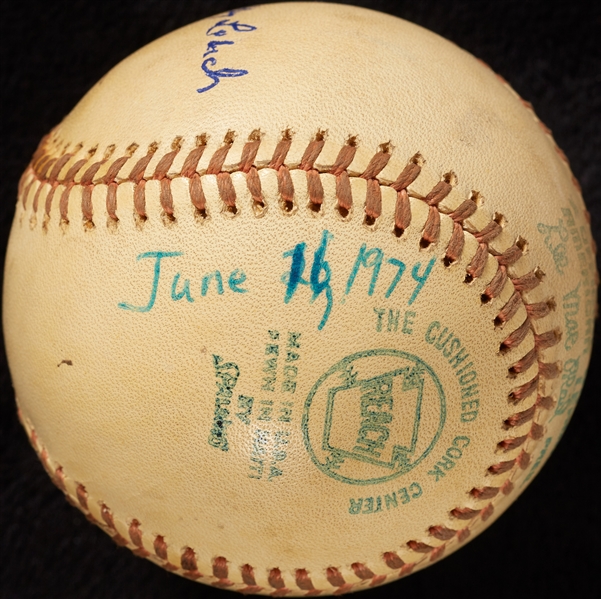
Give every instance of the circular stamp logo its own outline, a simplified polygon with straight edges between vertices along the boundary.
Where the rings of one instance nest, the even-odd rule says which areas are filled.
[[[302,426],[306,447],[314,463],[328,476],[345,483],[364,485],[385,482],[407,473],[421,462],[431,451],[440,437],[445,421],[446,412],[445,395],[439,379],[431,367],[418,357],[400,350],[388,349],[374,349],[353,354],[341,360],[320,377],[311,390],[305,403]]]

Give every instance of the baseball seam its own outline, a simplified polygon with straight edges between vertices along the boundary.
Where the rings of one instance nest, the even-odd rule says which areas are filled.
[[[429,207],[419,246],[424,249],[440,240],[442,218],[451,218],[453,230],[442,261],[447,269],[461,258],[467,233],[477,241],[478,247],[466,269],[464,281],[468,285],[482,276],[490,255],[497,261],[497,271],[481,295],[480,301],[485,304],[500,296],[509,281],[514,291],[494,319],[494,327],[503,327],[524,306],[526,317],[500,344],[499,355],[513,351],[532,333],[535,345],[507,369],[509,380],[535,367],[535,376],[509,391],[508,402],[516,406],[536,393],[535,403],[506,418],[502,425],[507,432],[532,422],[529,433],[504,439],[496,445],[500,452],[511,452],[524,446],[528,439],[539,440],[544,432],[543,424],[536,421],[539,413],[553,407],[554,399],[543,395],[543,379],[557,378],[561,365],[543,362],[541,352],[557,344],[562,336],[559,329],[536,333],[534,322],[547,316],[556,307],[552,299],[530,304],[522,296],[542,283],[545,274],[538,268],[521,276],[512,276],[512,269],[527,249],[527,242],[520,237],[506,251],[498,252],[490,243],[502,233],[506,219],[498,213],[480,231],[465,222],[478,211],[481,198],[476,190],[456,208],[450,211],[441,204],[457,183],[457,176],[449,171],[424,197],[409,189],[420,174],[425,159],[418,153],[411,157],[395,181],[389,182],[377,178],[390,160],[392,148],[389,143],[382,144],[362,173],[354,174],[348,171],[357,150],[357,139],[350,136],[332,165],[318,167],[315,163],[325,143],[325,132],[319,131],[307,146],[299,164],[291,166],[285,162],[293,138],[289,130],[283,133],[268,164],[258,167],[255,162],[262,135],[257,129],[251,133],[234,168],[223,169],[234,139],[234,132],[228,132],[222,145],[212,155],[205,171],[198,171],[198,164],[207,146],[206,135],[199,136],[194,147],[185,158],[181,171],[175,175],[167,174],[182,146],[182,138],[175,138],[169,152],[159,158],[151,176],[144,176],[159,144],[152,143],[143,157],[137,160],[126,179],[117,178],[138,147],[133,143],[125,154],[109,162],[113,149],[109,148],[102,159],[88,166],[76,183],[76,177],[91,160],[95,150],[89,150],[87,158],[72,161],[82,146],[51,159],[42,142],[20,184],[20,197],[24,211],[33,192],[32,216],[37,215],[42,190],[49,185],[44,204],[43,230],[48,230],[55,191],[63,186],[59,202],[61,225],[68,225],[69,196],[74,185],[81,185],[83,225],[89,229],[95,228],[92,201],[93,188],[99,184],[106,185],[106,209],[109,223],[117,224],[117,186],[124,183],[134,183],[133,200],[136,217],[141,225],[147,220],[145,185],[150,180],[160,180],[160,202],[166,222],[176,221],[170,182],[178,176],[187,179],[191,202],[199,219],[208,218],[203,180],[208,174],[216,177],[218,192],[226,214],[235,215],[240,207],[231,176],[233,172],[243,172],[256,216],[262,216],[267,206],[261,188],[260,169],[272,169],[277,177],[280,210],[287,215],[297,211],[291,170],[305,171],[310,210],[318,213],[326,200],[321,175],[333,175],[336,179],[336,208],[343,219],[349,219],[357,203],[351,187],[351,178],[366,180],[366,195],[363,210],[364,225],[372,229],[382,214],[382,189],[390,186],[396,193],[393,234],[400,238],[412,223],[411,198],[423,201]],[[513,491],[512,478],[529,465],[530,454],[523,448],[515,458],[493,464],[488,469],[488,475],[494,476],[509,473],[502,484],[473,488],[468,492],[472,505],[455,507],[448,515],[460,524],[457,528],[433,524],[427,532],[439,545],[409,539],[406,548],[418,557],[415,562],[405,562],[394,550],[381,553],[384,564],[399,576],[407,574],[422,561],[440,559],[450,541],[462,542],[469,536],[471,526],[479,519],[486,520],[493,514],[495,501]],[[55,483],[90,519],[108,532],[119,545],[127,546],[138,555],[155,559],[162,566],[194,579],[204,576],[198,570],[194,548],[186,547],[181,553],[179,566],[169,561],[165,538],[158,534],[152,542],[152,551],[143,541],[142,524],[135,518],[129,524],[129,541],[117,531],[111,510],[101,503],[101,522],[90,513],[86,488],[79,483],[74,497],[67,493],[62,465],[53,466],[31,427],[27,426],[33,444]],[[239,586],[230,581],[227,558],[218,555],[213,562],[214,586]],[[340,570],[332,566],[325,569],[326,577],[337,593],[347,592],[360,582],[347,582]],[[374,585],[383,583],[388,575],[376,574],[365,564],[357,562],[350,565],[358,579]],[[272,568],[268,578],[274,596],[291,593],[279,568]],[[307,569],[296,569],[295,585],[308,595],[318,595]],[[252,567],[246,563],[240,568],[245,587],[238,590],[249,593],[263,590],[256,582]],[[94,179],[103,165],[109,168],[102,177]]]

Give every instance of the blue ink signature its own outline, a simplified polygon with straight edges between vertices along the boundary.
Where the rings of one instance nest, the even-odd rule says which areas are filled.
[[[207,43],[207,48],[203,56],[204,60],[201,65],[202,71],[213,81],[205,87],[198,88],[197,93],[203,93],[213,88],[220,82],[222,78],[232,78],[247,75],[248,71],[244,69],[222,68],[215,68],[217,64],[217,59],[209,55],[218,53],[220,46],[229,45],[234,45],[235,41],[225,39],[223,40],[212,40]],[[249,10],[245,8],[228,11],[226,18],[218,21],[207,30],[206,35],[208,36],[221,38],[235,32],[250,32],[256,30],[256,26],[241,23],[227,18],[231,17],[241,10]]]

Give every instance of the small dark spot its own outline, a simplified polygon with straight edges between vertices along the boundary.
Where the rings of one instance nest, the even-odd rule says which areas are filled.
[[[445,267],[450,267],[455,261],[455,260],[448,256],[445,256],[443,259],[443,263]]]
[[[308,206],[310,210],[316,213],[319,213],[321,209],[322,205],[322,204],[319,203],[309,202]]]
[[[349,210],[342,206],[338,205],[337,208],[338,211],[342,218],[346,218],[349,214]]]
[[[419,244],[421,249],[427,249],[431,244],[431,242],[425,238],[422,237]]]
[[[66,365],[72,366],[73,364],[72,360],[66,359],[64,359],[56,366],[59,367],[63,364],[67,364]]]
[[[364,223],[366,226],[370,226],[370,227],[374,225],[377,219],[372,216],[366,214],[364,219]]]
[[[485,293],[484,293],[482,294],[481,295],[481,302],[482,304],[486,304],[490,302],[492,298],[492,297]]]
[[[524,238],[520,237],[516,240],[516,245],[522,252],[526,252],[527,251],[528,243]]]
[[[326,136],[327,132],[326,130],[318,130],[318,131],[315,136],[315,141],[320,142],[324,140]]]
[[[393,148],[391,142],[389,141],[384,143],[380,144],[379,148],[380,152],[385,153],[383,154],[388,154],[392,153]]]
[[[456,175],[453,172],[449,172],[443,175],[443,181],[452,186],[456,185],[457,179]]]

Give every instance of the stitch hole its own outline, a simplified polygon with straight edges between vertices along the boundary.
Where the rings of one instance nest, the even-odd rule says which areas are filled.
[[[135,222],[137,227],[139,228],[143,226],[146,222],[148,220],[148,216],[145,214],[140,214],[136,212],[134,215]]]
[[[168,226],[173,225],[176,221],[176,219],[173,213],[169,213],[164,211],[161,214],[161,219],[164,226]]]
[[[443,175],[442,179],[448,184],[454,187],[457,183],[457,176],[452,171]]]
[[[481,294],[481,302],[483,305],[489,303],[492,299],[492,297],[485,293]]]
[[[511,347],[504,342],[502,342],[499,347],[499,352],[502,356],[503,355],[510,351]]]
[[[229,205],[231,204],[224,204],[223,211],[224,215],[228,216],[229,217],[233,217],[237,215],[239,211],[236,205],[235,204]]]
[[[118,230],[119,220],[118,218],[114,218],[110,216],[108,216],[106,220],[106,225],[107,229],[110,233],[114,233]]]
[[[376,218],[372,216],[366,214],[364,218],[363,224],[368,227],[373,228],[376,222]]]
[[[309,202],[307,206],[310,211],[316,214],[319,214],[321,210],[322,206],[323,205],[319,203]]]
[[[336,208],[338,212],[343,219],[345,219],[349,216],[350,212],[351,211],[339,204],[336,207]]]
[[[252,209],[255,216],[255,217],[259,218],[264,216],[267,210],[267,205],[262,201],[258,201],[254,200],[252,204]]]
[[[467,284],[471,284],[474,280],[474,276],[468,273],[465,277],[464,279],[464,283]]]
[[[421,153],[417,152],[414,156],[413,155],[409,161],[410,162],[420,167],[421,167],[425,164],[425,160]]]
[[[281,207],[284,212],[289,214],[293,212],[295,208],[294,203],[293,201],[289,200],[285,200],[281,201]]]
[[[197,220],[201,220],[203,221],[207,219],[209,215],[206,209],[207,208],[195,208],[194,213],[195,219]]]
[[[481,193],[481,192],[474,190],[473,189],[468,197],[469,200],[473,201],[476,205],[477,207],[481,207],[484,202],[484,198]]]
[[[519,236],[515,243],[518,248],[524,253],[526,253],[528,249],[528,243],[524,238],[520,237]]]
[[[456,260],[448,256],[445,256],[442,261],[445,267],[449,267],[456,262]]]
[[[420,248],[423,249],[427,249],[431,244],[432,243],[428,240],[424,238],[422,238],[419,243]]]
[[[505,321],[501,318],[499,316],[495,317],[495,318],[493,322],[495,328],[499,328],[499,327],[503,326],[503,325]]]
[[[499,213],[495,213],[494,216],[493,221],[497,223],[500,227],[504,228],[506,225],[507,221],[503,214]]]

